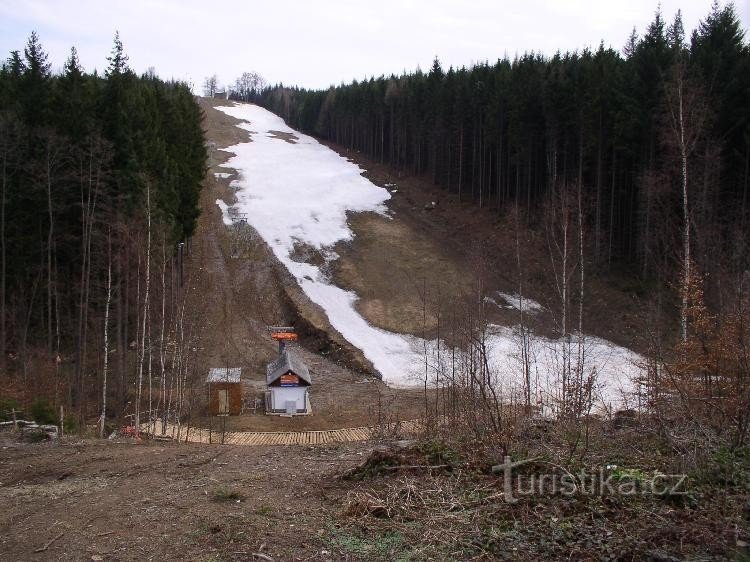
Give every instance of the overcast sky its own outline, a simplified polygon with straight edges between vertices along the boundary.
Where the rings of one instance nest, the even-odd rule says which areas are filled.
[[[61,67],[72,45],[77,47],[82,63],[88,71],[105,69],[115,30],[119,30],[132,68],[140,73],[153,66],[161,77],[192,81],[199,89],[204,77],[216,72],[221,84],[230,83],[245,70],[261,72],[268,82],[319,88],[363,78],[428,67],[437,55],[445,68],[470,64],[534,50],[547,54],[596,46],[601,42],[620,50],[634,26],[641,33],[652,19],[657,6],[657,0],[476,0],[469,2],[442,0],[347,0],[337,1],[247,0],[243,1],[143,0],[0,0],[0,57],[15,49],[22,49],[30,32],[36,29],[56,71]],[[688,34],[709,11],[711,0],[661,0],[662,12],[668,22],[680,8]],[[750,22],[750,0],[740,0],[735,4],[746,31]]]

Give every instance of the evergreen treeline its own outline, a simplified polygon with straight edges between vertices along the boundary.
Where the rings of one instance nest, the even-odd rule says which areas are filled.
[[[673,273],[682,256],[679,250],[682,219],[678,111],[682,100],[695,260],[707,274],[723,263],[741,269],[747,268],[744,242],[748,233],[748,166],[750,159],[750,50],[733,6],[714,6],[687,41],[679,12],[669,25],[659,12],[642,37],[633,32],[622,54],[606,47],[546,57],[535,53],[466,68],[443,70],[437,59],[429,71],[366,80],[319,91],[278,86],[265,89],[258,102],[284,117],[291,126],[355,150],[410,173],[428,174],[439,186],[481,206],[496,206],[499,211],[516,204],[541,221],[543,208],[560,190],[582,188],[592,262],[628,266],[651,280],[666,268]]]
[[[114,370],[119,376],[119,395],[124,402],[129,368],[124,352],[138,334],[138,309],[143,298],[144,279],[146,238],[153,230],[154,246],[171,258],[176,243],[192,235],[199,212],[199,192],[206,162],[201,113],[187,84],[161,81],[151,73],[138,77],[129,67],[118,35],[104,76],[83,72],[74,47],[60,74],[54,74],[38,36],[33,32],[22,52],[12,52],[0,71],[0,246],[2,277],[0,340],[0,362],[11,371],[27,373],[33,353],[46,358],[42,365],[54,365],[58,376],[45,379],[64,392],[69,381],[72,403],[79,404],[91,388],[88,377],[100,376],[102,336],[106,301],[112,300],[109,310],[111,349],[120,350]]]

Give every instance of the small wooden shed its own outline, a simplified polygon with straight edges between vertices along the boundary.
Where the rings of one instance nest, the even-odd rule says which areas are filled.
[[[241,368],[211,368],[208,373],[207,382],[208,393],[209,415],[240,415],[242,406]]]
[[[311,413],[309,394],[309,388],[311,384],[311,378],[307,366],[291,351],[282,347],[279,357],[267,366],[266,381],[268,389],[266,396],[266,413],[280,415],[307,415]]]

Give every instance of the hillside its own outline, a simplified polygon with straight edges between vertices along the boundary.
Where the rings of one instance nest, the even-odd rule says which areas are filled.
[[[222,178],[234,191],[228,199],[217,201],[228,229],[237,229],[236,217],[243,217],[266,244],[293,279],[286,292],[302,290],[295,303],[312,301],[298,308],[304,316],[323,314],[323,330],[368,363],[388,385],[439,388],[449,376],[439,354],[449,352],[462,363],[472,344],[461,341],[456,331],[468,318],[465,311],[478,306],[492,376],[505,382],[507,399],[516,400],[521,388],[519,355],[528,351],[527,368],[538,371],[531,392],[538,408],[552,407],[557,384],[554,363],[566,354],[566,346],[585,346],[588,372],[597,372],[595,408],[617,409],[634,400],[631,380],[643,358],[591,333],[589,318],[609,318],[595,324],[627,340],[627,323],[620,320],[634,317],[635,305],[617,313],[615,303],[632,299],[599,281],[589,282],[582,336],[577,343],[562,338],[556,326],[558,306],[554,292],[554,255],[546,260],[541,246],[526,238],[534,233],[497,222],[489,212],[472,220],[470,229],[447,230],[467,217],[455,214],[455,206],[432,204],[438,193],[423,190],[408,177],[395,181],[386,176],[380,187],[344,153],[339,154],[292,129],[273,114],[250,104],[234,104],[218,110],[245,121],[237,125],[250,133],[250,141],[229,147],[236,154],[224,164],[230,175]],[[462,245],[478,236],[487,238],[484,246],[461,251]],[[519,295],[519,265],[528,279]],[[510,266],[514,251],[524,255],[523,261]],[[451,377],[461,368],[453,365]],[[519,306],[514,295],[526,303]],[[523,333],[523,344],[516,333]]]
[[[6,507],[0,518],[0,552],[12,559],[49,559],[136,560],[145,556],[197,560],[393,560],[579,559],[666,560],[741,556],[749,531],[745,514],[747,475],[741,450],[701,457],[700,464],[690,466],[661,433],[658,420],[629,411],[611,418],[588,416],[582,422],[523,417],[517,409],[506,408],[499,433],[484,435],[486,404],[477,399],[466,404],[470,411],[446,409],[440,417],[428,414],[417,427],[418,441],[398,441],[399,431],[382,435],[378,441],[308,446],[248,446],[142,441],[120,436],[106,441],[68,437],[58,443],[21,443],[10,433],[1,433],[0,499]],[[213,101],[201,100],[211,153],[201,198],[202,212],[186,261],[187,306],[193,310],[201,370],[214,364],[242,365],[247,392],[260,385],[263,363],[276,353],[264,327],[277,322],[296,324],[302,336],[298,350],[310,364],[315,382],[313,417],[282,419],[253,414],[229,418],[228,429],[309,429],[401,419],[427,412],[421,391],[392,389],[362,370],[362,354],[326,322],[326,315],[307,298],[257,231],[247,228],[240,258],[218,199],[233,203],[237,195],[228,185],[235,176],[223,147],[250,140]],[[421,216],[419,185],[399,180],[412,214],[394,204],[395,216],[349,215],[355,239],[339,256],[341,270],[357,271],[365,294],[369,277],[361,264],[378,263],[367,237],[375,230],[403,255],[430,255],[412,271],[424,271],[426,260],[460,272],[461,255],[418,223],[437,223],[440,209]],[[384,276],[372,285],[385,310],[402,299],[415,303],[408,290],[389,298],[387,287],[400,284]],[[491,473],[490,465],[519,458],[519,466],[505,477]],[[450,402],[464,398],[440,388],[426,397]],[[507,309],[495,321],[518,322],[520,314]],[[689,471],[687,482],[668,477],[663,474]],[[290,135],[274,134],[276,142],[288,142]]]
[[[670,24],[660,10],[617,51],[614,22],[596,49],[562,50],[565,34],[589,41],[585,28],[630,17],[631,5],[499,6],[350,4],[329,11],[316,4],[208,7],[195,3],[105,6],[74,7],[62,0],[41,10],[22,4],[0,10],[14,41],[18,26],[36,23],[52,38],[49,55],[36,31],[0,65],[0,560],[348,561],[579,560],[645,561],[750,560],[750,103],[750,50],[740,8],[715,1],[704,18],[678,11]],[[496,58],[499,44],[521,29],[519,17],[530,17],[524,35],[557,37],[555,48]],[[112,50],[90,65],[104,29],[116,19],[139,39],[130,59],[116,30]],[[414,60],[414,72],[353,78]],[[417,52],[447,44],[446,60]],[[195,73],[206,74],[203,97],[196,96]],[[321,86],[310,88],[274,81],[280,76]],[[59,50],[74,34],[82,49]],[[245,69],[232,84],[218,76]]]

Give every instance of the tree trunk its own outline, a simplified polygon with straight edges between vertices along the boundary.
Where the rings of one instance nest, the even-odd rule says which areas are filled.
[[[463,145],[464,137],[463,124],[460,129],[459,152],[459,163],[458,186],[458,198],[461,202],[462,191],[463,169],[463,152],[464,154]]]
[[[9,147],[4,144],[2,158],[2,191],[0,194],[0,370],[5,371],[6,363],[7,335],[6,330],[7,308],[7,302],[6,247],[6,223],[5,219],[6,215],[6,199],[8,176],[7,164]],[[5,142],[9,142],[7,138]]]
[[[108,256],[107,279],[104,325],[103,373],[102,376],[102,406],[100,420],[100,438],[104,438],[106,417],[107,397],[108,356],[109,352],[108,330],[110,303],[111,303],[112,271],[111,234],[108,234]]]
[[[680,161],[683,221],[683,259],[682,294],[680,316],[680,330],[682,342],[687,342],[688,321],[687,317],[688,313],[691,270],[690,214],[688,195],[687,156],[687,149],[685,137],[685,128],[683,106],[683,90],[682,75],[680,74],[677,80],[677,120]]]
[[[142,391],[143,371],[145,355],[146,333],[149,304],[150,274],[151,230],[150,186],[147,181],[147,188],[146,192],[147,200],[147,244],[145,260],[145,289],[143,307],[141,335],[141,344],[137,388],[137,397],[135,407],[135,429],[136,437],[140,432],[140,414]]]

